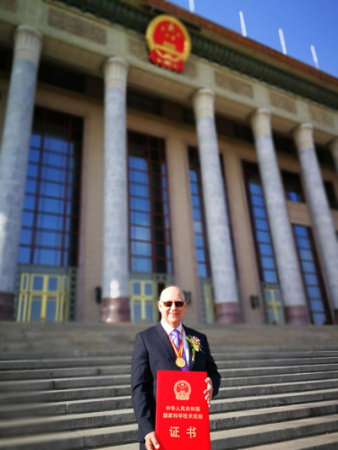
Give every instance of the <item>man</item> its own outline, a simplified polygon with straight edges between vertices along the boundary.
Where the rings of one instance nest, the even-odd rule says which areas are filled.
[[[220,377],[215,363],[210,353],[208,342],[206,336],[194,330],[182,325],[183,316],[187,307],[183,293],[177,286],[171,286],[162,291],[158,305],[161,316],[161,322],[146,330],[137,334],[133,353],[131,370],[132,378],[132,399],[135,415],[139,426],[138,433],[138,440],[140,444],[140,450],[152,450],[159,447],[155,432],[155,415],[157,374],[157,370],[184,370],[207,371],[205,398],[209,405],[212,397],[217,394],[220,383]],[[186,337],[196,337],[200,340],[201,348],[194,352],[194,358],[192,347]],[[175,333],[179,332],[178,342],[175,342]],[[183,338],[183,346],[181,342]]]

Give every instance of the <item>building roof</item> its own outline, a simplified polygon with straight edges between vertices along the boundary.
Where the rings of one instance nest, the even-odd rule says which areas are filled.
[[[175,16],[184,22],[190,33],[192,45],[192,53],[197,56],[247,75],[335,109],[338,109],[338,79],[317,69],[241,35],[163,0],[111,0],[110,2],[98,0],[60,0],[65,4],[73,6],[115,23],[120,24],[144,35],[151,19],[161,13],[167,13]]]

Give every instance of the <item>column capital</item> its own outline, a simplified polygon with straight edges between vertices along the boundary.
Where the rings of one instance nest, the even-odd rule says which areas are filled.
[[[296,127],[293,132],[293,136],[295,141],[298,152],[311,148],[314,148],[313,133],[313,128],[312,124],[308,123],[304,123]]]
[[[264,108],[258,108],[250,117],[250,121],[251,125],[255,138],[256,138],[263,135],[271,135],[271,113],[268,109]]]
[[[206,88],[202,88],[195,93],[192,100],[195,114],[196,120],[203,117],[214,117],[214,94],[211,90]]]
[[[103,71],[104,69],[105,89],[107,90],[111,88],[118,88],[126,92],[127,79],[129,64],[126,60],[120,57],[111,57],[106,60]]]
[[[42,42],[43,36],[41,32],[29,26],[25,25],[20,25],[16,30],[14,38],[15,47],[14,52],[14,59],[27,59],[31,61],[36,65],[38,65],[42,47]]]

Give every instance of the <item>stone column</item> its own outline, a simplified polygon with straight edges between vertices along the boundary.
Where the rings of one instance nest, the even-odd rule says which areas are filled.
[[[237,323],[241,321],[237,292],[236,279],[231,252],[230,239],[230,231],[227,224],[224,193],[222,180],[214,115],[214,96],[211,90],[201,89],[193,96],[193,103],[197,126],[198,146],[200,159],[204,201],[209,249],[215,301],[216,321],[222,323]]]
[[[29,152],[30,141],[38,67],[42,44],[42,33],[28,26],[18,26],[15,35],[14,58],[11,75],[0,157],[0,320],[12,320],[14,309],[13,301],[14,297],[14,289],[17,267],[17,263],[25,189],[26,176]]]
[[[291,227],[288,216],[285,199],[284,190],[282,185],[275,153],[271,129],[270,118],[270,112],[265,109],[258,109],[251,117],[251,123],[255,139],[255,143],[258,159],[263,189],[267,210],[280,285],[285,311],[286,322],[290,324],[300,325],[309,323],[310,321],[301,275],[300,268]]]
[[[110,57],[106,62],[104,68],[105,91],[104,116],[104,188],[103,253],[103,268],[101,314],[101,320],[106,322],[130,321],[128,281],[129,281],[128,266],[128,210],[127,159],[126,126],[126,89],[128,69],[128,64],[124,59],[117,57]]]
[[[316,155],[313,137],[313,128],[311,124],[301,124],[294,132],[294,136],[300,160],[303,175],[314,228],[323,262],[332,303],[335,313],[335,318],[337,324],[338,322],[338,247],[332,218],[325,191],[318,161]]]
[[[335,163],[336,172],[338,172],[338,137],[331,141],[330,145],[330,149]]]

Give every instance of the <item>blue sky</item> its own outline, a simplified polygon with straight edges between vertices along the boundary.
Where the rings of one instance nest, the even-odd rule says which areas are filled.
[[[282,52],[278,30],[280,27],[283,31],[288,56],[295,58],[315,68],[310,46],[314,45],[319,64],[319,69],[338,78],[338,0],[194,0],[195,14],[219,24],[241,34],[239,11],[243,12],[247,33],[247,37],[272,48]],[[189,0],[168,0],[168,2],[175,4],[189,11]]]

